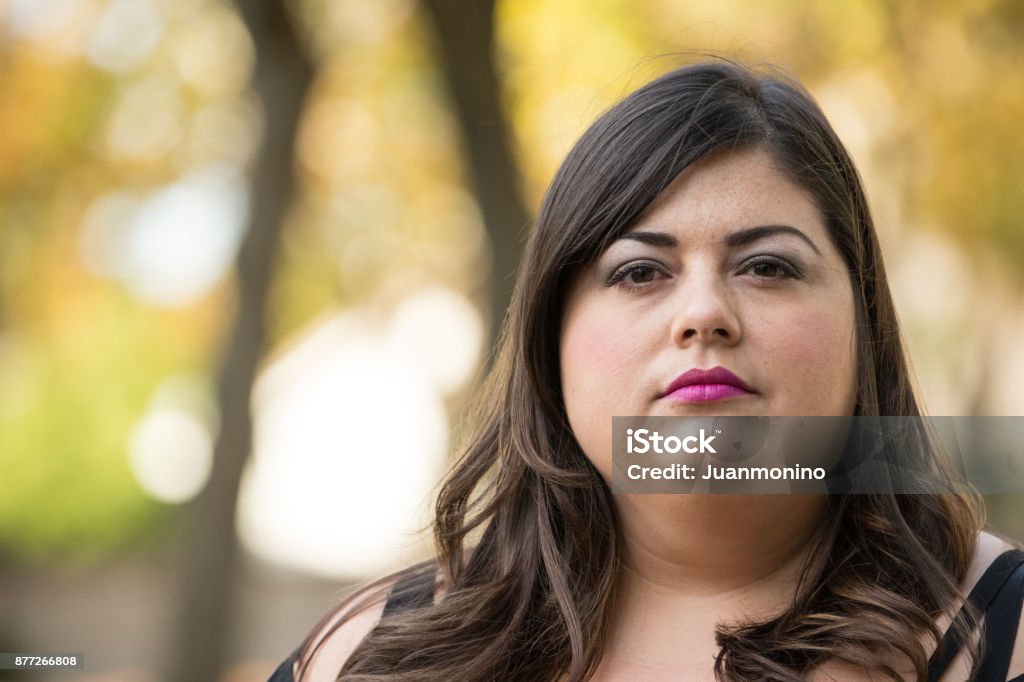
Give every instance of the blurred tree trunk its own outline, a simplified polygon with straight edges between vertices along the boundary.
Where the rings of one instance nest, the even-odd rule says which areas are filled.
[[[184,549],[178,617],[168,678],[172,682],[211,682],[220,676],[231,623],[232,599],[237,582],[238,558],[235,518],[239,481],[252,444],[251,389],[265,345],[265,308],[274,261],[285,216],[293,194],[294,141],[304,101],[315,74],[281,0],[238,0],[237,6],[251,34],[257,54],[253,85],[264,111],[264,137],[254,167],[251,189],[249,226],[237,259],[237,310],[220,367],[217,396],[221,425],[215,446],[213,468],[210,481],[191,509]]]
[[[531,217],[521,196],[518,166],[512,148],[512,132],[501,102],[501,89],[494,56],[494,16],[495,0],[421,0],[437,32],[437,53],[446,78],[464,140],[464,150],[472,176],[475,193],[492,247],[493,258],[490,283],[492,303],[490,337],[494,338],[510,301],[516,272]]]

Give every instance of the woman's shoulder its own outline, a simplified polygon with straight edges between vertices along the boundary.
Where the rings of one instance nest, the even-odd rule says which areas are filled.
[[[299,660],[293,667],[294,682],[335,682],[338,673],[353,652],[380,621],[387,611],[427,600],[437,601],[445,592],[444,582],[428,562],[374,582],[344,598],[314,629],[313,633],[307,638],[308,645]],[[301,678],[295,673],[305,658],[310,659]]]
[[[979,534],[972,562],[959,587],[964,601],[990,569],[995,568],[994,562],[1009,550],[1020,549],[1018,545],[987,531]],[[812,680],[873,680],[877,678],[852,665],[837,661],[831,661],[811,676]],[[1009,651],[991,652],[987,655],[1010,656],[1008,673],[1004,679],[1013,682],[1024,682],[1024,626],[1021,622],[1017,628],[1011,656]],[[940,673],[939,682],[958,682],[969,678],[971,665],[966,649],[962,648],[946,668]],[[942,632],[949,627],[962,602],[958,601],[935,623]],[[893,664],[906,681],[917,679],[916,674],[908,663],[896,659]],[[935,643],[924,636],[921,641],[929,655],[934,653]],[[998,599],[1016,599],[1018,604],[1023,597],[1019,594],[1002,594]]]
[[[979,536],[974,558],[961,586],[961,590],[964,595],[970,594],[985,574],[995,567],[995,561],[1008,552],[1021,549],[1020,544],[1012,542],[991,532],[983,531]],[[1016,627],[1016,635],[1010,639],[1012,651],[989,652],[994,656],[1009,656],[1008,679],[1015,679],[1024,674],[1024,621],[1024,615],[1019,607],[1024,597],[1020,589],[1015,590],[1001,591],[995,600],[1010,600],[1014,603],[1008,605],[1016,608],[1017,614],[1012,623],[1003,626]],[[942,680],[948,679],[944,675]],[[986,614],[986,620],[990,615]]]
[[[964,594],[968,594],[993,564],[998,557],[1010,550],[1020,549],[1020,545],[989,531],[982,531],[979,535],[973,560],[962,582],[961,587]]]
[[[380,621],[390,592],[398,578],[392,578],[358,590],[347,598],[317,625],[307,640],[307,644],[293,667],[293,679],[297,682],[335,682],[339,671],[355,649]],[[305,660],[305,669],[301,677],[296,673]]]

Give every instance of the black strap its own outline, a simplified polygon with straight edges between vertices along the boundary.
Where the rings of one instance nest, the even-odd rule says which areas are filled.
[[[1007,629],[1007,620],[1015,616],[1007,610],[1014,610],[1018,621],[1021,606],[1020,585],[1024,569],[1019,570],[1024,563],[1024,551],[1012,549],[1005,552],[995,559],[975,585],[967,600],[985,615],[986,648],[983,666],[991,668],[1003,663],[1006,667],[1000,677],[978,676],[979,680],[1005,680],[1016,630],[1016,620],[1007,642],[999,631]],[[968,619],[966,608],[962,607],[947,630],[939,646],[929,662],[928,675],[929,682],[936,682],[961,649],[963,642],[956,625],[964,626]],[[997,596],[1002,596],[995,605]],[[1000,620],[993,621],[994,616]]]
[[[414,608],[427,606],[433,603],[435,581],[433,571],[405,576],[395,584],[389,594],[382,613],[382,618],[398,612],[406,608]]]
[[[1001,590],[998,598],[986,614],[985,639],[986,654],[978,676],[978,680],[1006,680],[1012,655],[1024,599],[1024,565],[1018,565]],[[1024,564],[1024,553],[1021,553],[1020,561]]]

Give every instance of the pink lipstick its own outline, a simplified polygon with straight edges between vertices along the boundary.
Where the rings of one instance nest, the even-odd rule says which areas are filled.
[[[753,389],[734,374],[723,367],[719,366],[707,370],[694,368],[681,375],[671,382],[662,397],[685,402],[706,402],[755,393]]]

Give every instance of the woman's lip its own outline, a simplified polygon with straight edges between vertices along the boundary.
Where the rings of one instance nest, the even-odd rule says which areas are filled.
[[[672,395],[684,388],[702,386],[725,386],[738,389],[744,393],[755,393],[757,392],[731,371],[720,365],[709,369],[692,368],[674,379],[664,391],[663,398]],[[700,396],[708,391],[702,390],[694,392]]]
[[[665,396],[666,398],[683,402],[706,402],[752,394],[748,391],[734,385],[713,383],[711,384],[692,384],[680,387]]]

